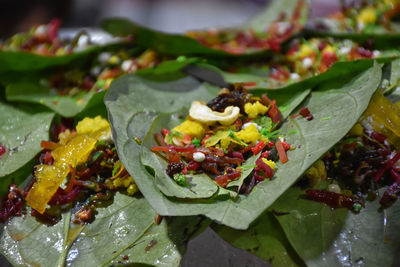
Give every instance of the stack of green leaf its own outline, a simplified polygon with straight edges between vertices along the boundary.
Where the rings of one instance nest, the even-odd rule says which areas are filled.
[[[276,266],[366,266],[392,264],[398,252],[400,236],[400,207],[398,203],[383,212],[378,212],[379,202],[368,202],[358,215],[343,209],[332,209],[324,204],[301,198],[304,192],[293,185],[310,167],[347,134],[366,109],[372,96],[380,87],[384,79],[396,84],[400,76],[400,61],[393,57],[382,58],[377,61],[366,59],[335,63],[327,72],[274,89],[268,87],[268,78],[251,73],[229,74],[226,67],[231,65],[240,66],[256,62],[266,64],[275,52],[270,49],[257,50],[251,49],[235,54],[209,47],[187,36],[161,33],[121,19],[110,19],[103,23],[104,29],[115,35],[133,35],[133,45],[142,49],[150,49],[176,60],[165,61],[156,67],[125,75],[113,81],[109,90],[98,93],[91,91],[72,97],[58,95],[54,89],[43,86],[39,81],[60,68],[86,68],[85,63],[111,47],[94,47],[72,55],[47,57],[21,52],[0,52],[0,79],[2,95],[0,101],[0,143],[10,150],[0,158],[0,191],[4,196],[11,181],[21,186],[29,181],[42,140],[49,140],[49,130],[53,121],[65,117],[81,118],[100,114],[109,118],[120,159],[137,184],[142,195],[132,197],[117,193],[112,204],[99,210],[94,223],[76,225],[71,222],[71,211],[65,211],[60,222],[50,228],[28,215],[12,218],[2,226],[0,252],[14,265],[64,266],[105,266],[119,264],[144,264],[170,266],[179,265],[187,240],[209,225],[226,240],[238,248],[245,249]],[[249,195],[227,196],[226,190],[213,183],[204,183],[201,175],[194,177],[190,187],[180,187],[166,178],[164,162],[150,151],[154,133],[178,124],[177,117],[185,112],[193,100],[209,100],[215,97],[220,89],[214,79],[189,75],[183,69],[188,65],[201,67],[210,76],[224,79],[226,83],[241,82],[254,82],[254,94],[266,94],[277,101],[285,119],[280,130],[296,148],[288,153],[289,163],[278,165],[273,179],[260,182]],[[286,18],[286,23],[299,25],[283,43],[302,34],[301,29],[307,20],[308,8],[306,1],[278,1],[273,1],[261,13],[244,25],[225,30],[225,36],[247,30],[262,34],[279,18]],[[301,106],[308,106],[314,116],[314,120],[289,119],[289,115],[297,113]],[[239,187],[250,173],[251,169],[245,171],[236,183]],[[359,40],[360,33],[347,33],[344,38]],[[158,225],[153,221],[157,214],[167,217]],[[307,30],[307,37],[314,36],[313,31]],[[400,34],[391,34],[390,38],[399,38]],[[397,49],[394,43],[389,49]]]

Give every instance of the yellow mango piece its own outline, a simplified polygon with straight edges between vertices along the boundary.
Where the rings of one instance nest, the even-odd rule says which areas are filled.
[[[388,141],[398,149],[400,149],[400,115],[399,117],[400,110],[398,106],[394,104],[388,99],[379,92],[374,94],[374,95],[363,117],[373,126],[374,130],[387,136],[388,137]]]
[[[37,165],[35,172],[36,181],[30,190],[26,198],[27,204],[28,205],[42,214],[45,210],[48,203],[69,172],[65,168],[52,165]]]
[[[57,148],[51,152],[53,158],[55,162],[54,165],[60,166],[64,165],[68,166],[70,164],[75,168],[76,166],[85,162],[92,151],[95,147],[97,140],[94,138],[84,135],[78,135],[72,139],[64,146]]]
[[[300,48],[299,53],[300,58],[304,58],[309,56],[312,55],[313,51],[312,47],[310,45],[306,44],[302,44]]]
[[[82,120],[77,124],[76,128],[77,134],[84,135],[88,135],[99,140],[105,138],[106,138],[111,134],[111,130],[109,122],[105,119],[100,116],[96,116],[95,118],[89,118],[87,117]]]
[[[375,23],[375,22],[377,19],[376,11],[375,8],[371,7],[367,7],[363,9],[362,9],[358,16],[357,17],[357,21],[365,25],[366,24]]]

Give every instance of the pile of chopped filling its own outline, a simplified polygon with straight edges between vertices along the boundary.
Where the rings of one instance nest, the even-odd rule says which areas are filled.
[[[35,166],[32,181],[25,190],[11,184],[9,194],[4,197],[0,213],[0,217],[4,222],[8,217],[22,213],[23,201],[32,208],[32,215],[44,220],[49,223],[54,224],[60,219],[61,211],[67,207],[73,207],[77,210],[73,222],[80,223],[91,221],[94,217],[97,204],[111,200],[114,191],[119,190],[131,195],[139,191],[134,181],[125,169],[118,157],[111,133],[110,125],[106,119],[99,116],[93,118],[86,118],[78,122],[75,129],[69,129],[63,124],[53,127],[53,131],[57,137],[58,141],[42,141],[41,145],[44,150],[39,157],[40,163]]]
[[[233,89],[222,89],[218,96],[207,103],[193,100],[187,118],[179,125],[171,129],[163,129],[161,133],[157,133],[155,137],[160,145],[151,147],[152,151],[157,153],[168,161],[167,174],[180,185],[187,187],[186,174],[206,173],[221,187],[230,187],[230,183],[241,177],[243,170],[249,168],[255,169],[243,185],[237,190],[241,193],[249,193],[258,182],[272,178],[276,167],[276,162],[279,158],[282,163],[286,163],[288,159],[286,153],[291,148],[277,129],[282,117],[275,100],[271,100],[265,94],[260,97],[251,95],[240,85],[235,85]],[[255,165],[246,165],[245,163],[250,158],[254,159]]]

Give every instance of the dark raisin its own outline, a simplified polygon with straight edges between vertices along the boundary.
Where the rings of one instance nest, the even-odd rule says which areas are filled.
[[[248,94],[247,94],[246,90],[241,87],[239,87],[234,90],[228,93],[224,93],[219,95],[215,98],[208,102],[207,105],[209,107],[214,111],[223,112],[226,107],[231,106],[236,106],[240,108],[242,114],[243,113],[244,115],[244,108],[245,100]]]

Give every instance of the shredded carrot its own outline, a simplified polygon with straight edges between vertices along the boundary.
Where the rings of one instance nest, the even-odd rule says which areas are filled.
[[[283,163],[286,163],[288,160],[287,155],[283,144],[279,139],[276,143],[276,147],[280,161]]]

